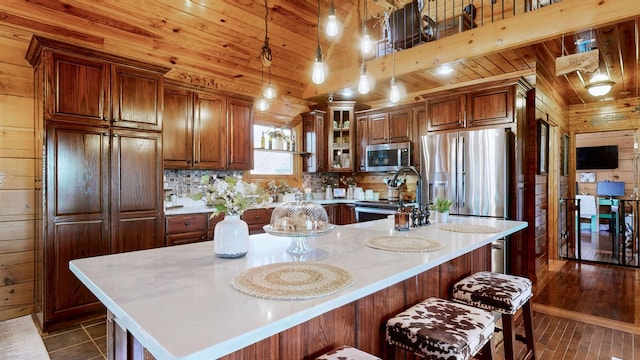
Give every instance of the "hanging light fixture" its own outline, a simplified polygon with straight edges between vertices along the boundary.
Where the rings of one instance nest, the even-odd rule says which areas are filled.
[[[395,103],[397,103],[400,99],[400,92],[396,81],[395,74],[395,56],[396,50],[397,49],[393,48],[392,59],[393,64],[392,77],[390,81],[390,87],[389,98],[390,102]],[[393,33],[392,35],[392,44],[393,42]]]
[[[317,29],[317,47],[315,56],[315,60],[312,73],[312,81],[316,84],[320,84],[324,82],[325,78],[325,72],[323,60],[323,56],[320,44],[319,37],[320,8],[320,0],[318,0],[318,14],[317,18],[318,22]]]
[[[276,90],[271,81],[271,71],[272,53],[268,43],[268,9],[267,0],[265,0],[265,38],[264,43],[261,50],[261,59],[264,69],[264,66],[268,67],[269,71],[269,83],[267,87],[263,91],[263,96],[265,99],[270,101],[276,98],[277,94]]]
[[[358,92],[361,94],[367,94],[370,90],[369,80],[367,75],[366,72],[366,66],[363,58],[361,69],[358,87]]]
[[[368,33],[366,24],[367,14],[367,0],[363,0],[364,3],[363,8],[364,12],[363,21],[363,32],[361,40],[361,52],[363,56],[367,55],[371,52],[373,45],[372,47],[372,42],[369,34]]]
[[[607,94],[611,89],[615,82],[611,81],[607,75],[597,72],[592,78],[589,83],[585,87],[592,96],[603,96]]]
[[[337,35],[338,31],[338,24],[336,16],[336,11],[334,5],[333,0],[332,0],[330,8],[328,17],[326,30],[327,34],[329,37],[333,37]]]

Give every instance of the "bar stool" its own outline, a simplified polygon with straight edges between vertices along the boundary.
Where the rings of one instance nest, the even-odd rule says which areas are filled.
[[[429,298],[421,302],[389,319],[386,325],[386,340],[388,345],[389,353],[394,354],[393,346],[412,352],[417,356],[429,359],[467,360],[478,353],[482,348],[482,358],[488,360],[492,359],[490,339],[494,331],[494,319],[491,313],[487,311],[440,298]]]
[[[377,357],[363,351],[350,346],[342,346],[324,354],[315,359],[318,360],[382,360]]]
[[[532,283],[528,278],[485,271],[473,274],[461,280],[454,285],[452,294],[453,300],[483,309],[501,313],[504,337],[505,360],[514,360],[514,350],[513,343],[516,338],[526,343],[527,351],[523,359],[535,359],[531,307],[530,300],[532,296]],[[521,307],[523,311],[523,315],[525,334],[525,338],[515,335],[514,320],[514,315]]]

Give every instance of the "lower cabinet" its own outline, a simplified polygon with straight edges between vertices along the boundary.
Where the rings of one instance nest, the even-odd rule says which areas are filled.
[[[214,232],[216,224],[224,219],[224,214],[220,214],[214,217],[210,218],[210,213],[193,213],[191,214],[169,215],[165,217],[165,238],[167,246],[178,245],[204,241],[209,241],[214,240]],[[249,209],[242,215],[242,219],[248,224],[250,234],[264,233],[263,226],[270,223],[272,208]]]
[[[356,222],[355,217],[355,213],[354,204],[327,204],[323,206],[327,212],[329,223],[337,225],[346,225],[351,224]]]
[[[273,208],[260,208],[258,209],[251,209],[244,212],[242,218],[247,224],[249,228],[249,233],[252,234],[264,233],[263,226],[269,224],[271,219]]]

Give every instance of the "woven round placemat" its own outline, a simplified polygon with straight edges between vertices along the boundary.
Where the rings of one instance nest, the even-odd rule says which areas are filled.
[[[286,262],[265,265],[247,269],[236,276],[232,282],[233,287],[242,292],[256,297],[283,300],[297,300],[321,297],[335,293],[353,284],[354,279],[350,272],[335,266],[317,262]]]
[[[498,228],[490,226],[481,225],[465,224],[460,224],[447,223],[439,225],[439,229],[453,232],[468,233],[496,233],[500,231]]]
[[[385,236],[383,237],[378,237],[370,238],[365,240],[365,245],[372,248],[400,252],[430,252],[439,250],[445,247],[442,244],[436,241],[422,238],[412,237],[401,237]]]

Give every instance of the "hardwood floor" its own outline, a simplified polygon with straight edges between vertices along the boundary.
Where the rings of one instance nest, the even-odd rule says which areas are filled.
[[[534,288],[533,308],[534,312],[533,321],[534,327],[536,359],[541,360],[609,360],[613,359],[640,360],[640,270],[609,265],[581,263],[568,261],[551,261],[548,269]],[[85,324],[76,328],[44,336],[45,343],[52,359],[104,359],[105,349],[104,322]],[[494,360],[504,360],[502,345],[502,333],[496,333],[492,339],[494,346]],[[516,341],[516,348],[520,353],[521,357],[524,352],[524,345]],[[520,323],[516,330],[518,334],[525,334]]]

